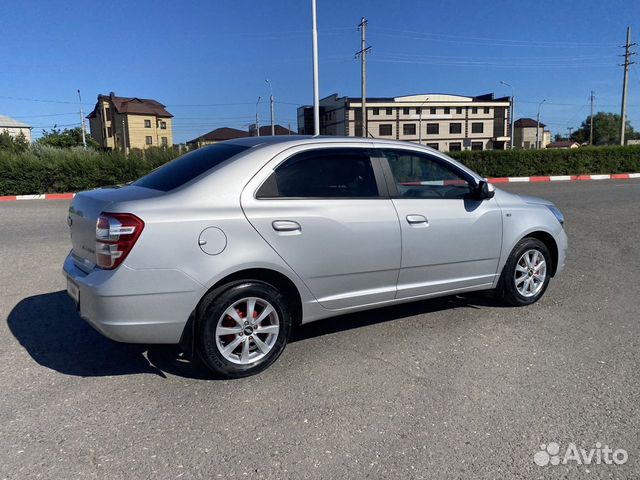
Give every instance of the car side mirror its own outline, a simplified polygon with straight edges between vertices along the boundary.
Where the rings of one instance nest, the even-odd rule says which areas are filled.
[[[478,184],[476,190],[477,197],[480,199],[489,199],[494,197],[495,193],[495,187],[491,184],[485,180],[481,180]]]

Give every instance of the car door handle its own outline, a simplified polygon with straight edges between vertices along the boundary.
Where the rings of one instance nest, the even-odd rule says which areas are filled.
[[[272,226],[275,231],[282,232],[300,232],[301,228],[300,224],[294,221],[284,220],[272,221]]]
[[[406,219],[409,224],[413,226],[426,226],[428,225],[428,221],[426,217],[422,215],[415,214],[411,214],[406,216]]]

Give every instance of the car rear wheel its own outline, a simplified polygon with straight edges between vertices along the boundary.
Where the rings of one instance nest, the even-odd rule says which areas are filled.
[[[203,300],[198,316],[196,335],[198,353],[203,362],[215,373],[226,378],[238,378],[258,373],[272,364],[284,350],[291,330],[292,318],[285,299],[281,293],[271,285],[257,281],[247,280],[228,285],[209,293]]]
[[[542,297],[548,285],[552,268],[552,258],[546,245],[538,239],[528,237],[519,241],[510,254],[504,267],[500,281],[500,289],[503,300],[507,303],[516,306],[528,305],[534,303]]]

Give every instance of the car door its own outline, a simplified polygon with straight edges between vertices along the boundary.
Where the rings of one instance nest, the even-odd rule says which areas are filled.
[[[330,310],[394,300],[400,262],[401,239],[398,219],[392,201],[386,194],[386,185],[378,160],[370,157],[370,143],[366,147],[334,146],[330,144],[300,147],[286,151],[274,158],[244,190],[242,196],[242,207],[249,221],[259,233],[305,283],[322,306]]]
[[[376,152],[382,159],[390,193],[400,221],[402,236],[402,256],[398,284],[397,298],[403,298],[491,286],[495,280],[501,247],[502,235],[502,214],[494,198],[481,200],[474,195],[476,180],[468,173],[453,163],[433,154],[407,149],[380,149]]]

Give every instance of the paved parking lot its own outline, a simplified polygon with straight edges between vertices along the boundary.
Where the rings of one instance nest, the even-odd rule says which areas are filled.
[[[276,364],[259,376],[235,381],[211,381],[203,368],[181,359],[175,347],[122,345],[106,340],[79,319],[64,291],[61,264],[69,248],[65,201],[31,201],[0,204],[0,478],[439,478],[635,478],[639,477],[640,331],[638,307],[640,296],[640,180],[508,185],[504,189],[553,199],[565,214],[571,246],[566,272],[552,283],[541,303],[525,308],[505,308],[480,294],[452,297],[335,318],[302,328]],[[589,451],[598,442],[629,452],[625,465],[535,465],[533,455],[548,442],[558,442],[564,450],[570,441]]]

